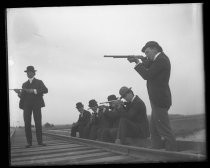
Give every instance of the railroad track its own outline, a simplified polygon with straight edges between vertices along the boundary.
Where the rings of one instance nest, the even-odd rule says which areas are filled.
[[[26,142],[25,138],[24,129],[17,129],[12,139],[11,144],[11,165],[63,165],[87,164],[124,163],[140,163],[163,162],[176,162],[197,161],[201,161],[205,160],[205,155],[188,153],[186,152],[172,152],[157,150],[150,149],[139,147],[121,145],[90,140],[73,137],[70,137],[68,131],[44,131],[43,136],[44,142],[48,145],[43,147],[37,145],[34,133],[33,138],[33,146],[30,148],[25,148]]]

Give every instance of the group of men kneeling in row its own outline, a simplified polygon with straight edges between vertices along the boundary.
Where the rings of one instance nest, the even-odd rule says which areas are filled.
[[[104,105],[99,106],[97,102],[93,99],[89,101],[89,107],[93,112],[92,114],[88,111],[84,109],[84,105],[80,102],[76,103],[76,107],[80,113],[78,121],[72,125],[71,132],[71,136],[75,137],[77,132],[79,132],[79,137],[82,138],[107,142],[111,142],[125,145],[128,144],[127,137],[134,138],[139,138],[146,139],[150,137],[149,124],[146,112],[146,107],[144,102],[136,94],[135,96],[133,92],[130,88],[123,86],[119,91],[121,96],[119,100],[115,95],[108,96],[109,107]],[[121,101],[122,97],[126,102]]]

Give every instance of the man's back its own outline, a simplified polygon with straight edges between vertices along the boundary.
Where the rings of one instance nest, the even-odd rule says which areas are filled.
[[[166,107],[166,108],[170,107],[172,103],[171,98],[171,92],[169,86],[169,82],[171,67],[169,58],[162,52],[155,60],[150,66],[148,70],[145,70],[145,68],[139,65],[135,67],[135,69],[146,81],[147,79],[147,86],[149,97],[151,102],[160,107]]]
[[[160,68],[158,66],[162,66],[161,69],[157,75],[147,81],[147,86],[149,95],[152,102],[157,105],[161,107],[170,107],[171,103],[171,92],[169,86],[169,82],[171,67],[170,62],[167,56],[163,53],[161,53],[154,62],[153,64],[156,64],[151,66],[157,66],[156,68],[156,69]],[[157,64],[156,63],[158,62],[162,62]]]
[[[123,117],[124,117],[128,119],[139,127],[140,132],[142,137],[145,138],[150,136],[149,128],[149,124],[146,112],[146,107],[144,102],[137,96],[135,96],[134,100],[130,103],[127,104],[126,110],[122,110],[120,114],[122,118]]]
[[[79,117],[78,122],[80,125],[87,125],[90,120],[91,114],[89,111],[85,110],[84,110],[83,115],[82,117],[80,113]]]
[[[129,112],[135,111],[134,115],[133,116],[133,120],[131,120],[139,124],[140,126],[141,131],[141,135],[144,137],[148,137],[150,135],[149,128],[149,123],[146,112],[146,107],[144,102],[137,96],[136,96],[133,101],[129,106],[128,111]]]

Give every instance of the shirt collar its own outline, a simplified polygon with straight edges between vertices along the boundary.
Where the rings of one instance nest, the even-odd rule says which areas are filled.
[[[29,78],[29,81],[31,84],[34,78],[33,76],[33,78]]]
[[[132,98],[131,102],[133,102],[134,98],[135,100],[136,95]]]
[[[158,57],[157,56],[162,52],[159,52],[155,55],[154,60]]]

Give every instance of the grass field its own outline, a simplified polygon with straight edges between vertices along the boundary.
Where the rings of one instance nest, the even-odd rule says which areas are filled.
[[[183,116],[180,118],[172,118],[170,119],[171,123],[171,126],[173,130],[176,137],[180,136],[184,137],[192,134],[203,129],[205,129],[206,124],[205,123],[205,115],[193,115],[191,116]]]

